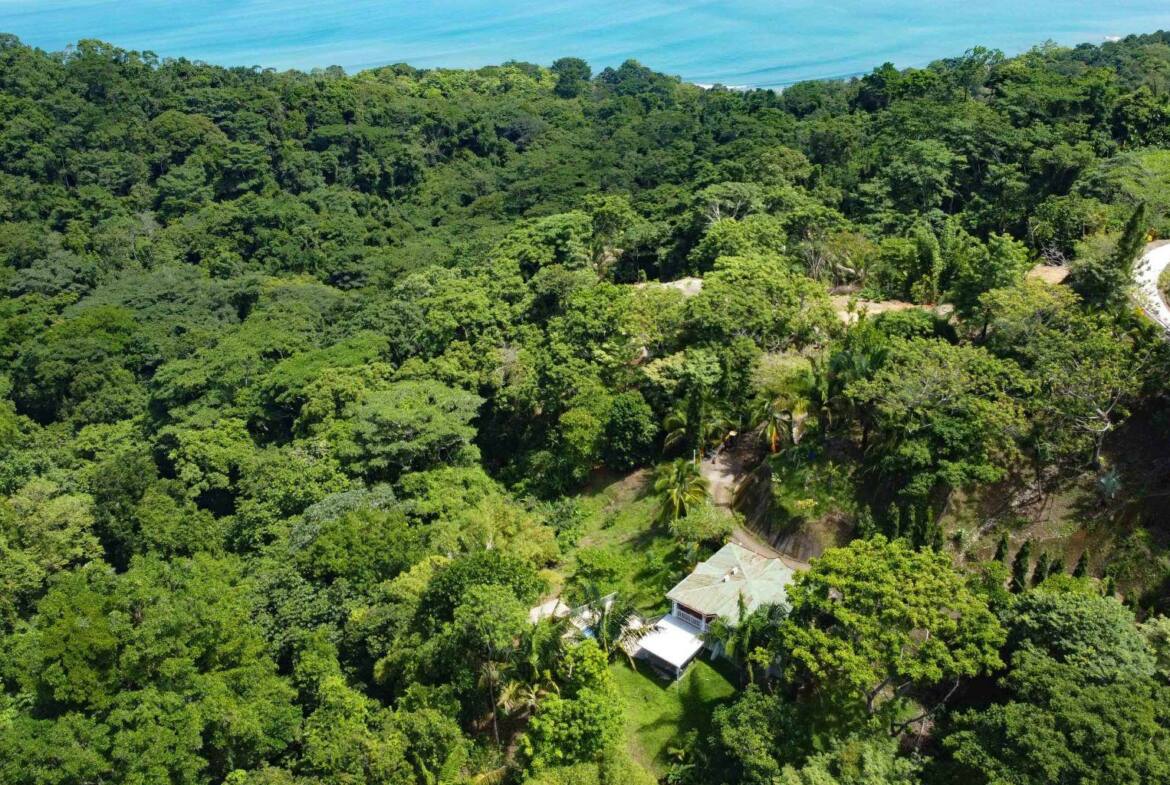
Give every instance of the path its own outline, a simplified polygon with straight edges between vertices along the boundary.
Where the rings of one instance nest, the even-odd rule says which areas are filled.
[[[707,480],[710,494],[715,505],[730,509],[740,480],[744,472],[743,460],[745,455],[740,451],[733,447],[719,451],[716,455],[702,461],[700,467],[702,476]],[[738,521],[732,532],[731,541],[747,549],[766,557],[778,559],[791,568],[799,570],[808,569],[808,564],[783,553],[768,543],[764,538]]]
[[[707,482],[710,495],[714,504],[727,508],[731,507],[742,470],[731,451],[722,449],[717,455],[703,460],[700,467],[702,475]]]
[[[1165,331],[1170,332],[1170,308],[1158,287],[1159,278],[1170,263],[1170,242],[1162,241],[1146,246],[1146,252],[1138,262],[1135,271],[1135,279],[1138,286],[1136,297],[1142,310],[1153,320],[1161,325]]]

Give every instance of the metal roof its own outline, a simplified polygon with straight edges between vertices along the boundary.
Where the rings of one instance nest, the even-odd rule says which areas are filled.
[[[667,598],[705,615],[717,615],[734,623],[739,620],[739,596],[743,596],[745,610],[749,613],[763,604],[786,604],[786,586],[792,579],[794,571],[780,560],[762,556],[733,543],[727,543],[709,559],[698,564],[694,571],[667,593]]]
[[[640,639],[640,648],[680,670],[699,652],[703,645],[699,631],[670,616],[664,616],[656,624],[653,630]]]

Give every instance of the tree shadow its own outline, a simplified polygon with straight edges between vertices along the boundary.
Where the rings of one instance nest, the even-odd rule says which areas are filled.
[[[707,690],[697,661],[692,663],[681,679],[674,681],[664,676],[647,663],[635,660],[635,671],[663,693],[673,693],[673,698],[677,701],[678,711],[665,713],[653,720],[638,725],[636,730],[643,734],[666,729],[671,731],[670,738],[676,740],[694,731],[700,739],[705,738],[711,733],[714,711],[720,706],[734,701],[739,693],[735,687],[740,679],[734,665],[723,659],[708,660],[706,651],[699,654],[703,666],[715,671],[733,690],[728,694],[714,695],[706,694],[713,684],[706,682]],[[655,763],[665,766],[670,763],[665,748],[655,751]]]

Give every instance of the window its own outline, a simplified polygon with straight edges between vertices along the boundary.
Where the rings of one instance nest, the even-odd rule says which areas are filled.
[[[699,629],[705,629],[704,620],[703,615],[695,612],[685,606],[676,604],[675,611],[676,617],[689,624]]]

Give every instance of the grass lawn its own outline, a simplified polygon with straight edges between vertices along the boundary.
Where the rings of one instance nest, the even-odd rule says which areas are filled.
[[[711,661],[700,657],[691,665],[680,681],[669,683],[644,664],[637,661],[637,670],[631,669],[627,660],[622,659],[609,666],[625,703],[625,731],[627,747],[632,757],[656,776],[662,776],[669,762],[667,748],[679,742],[682,736],[694,729],[702,737],[710,731],[711,716],[716,707],[729,701],[736,693],[734,669],[725,660]]]
[[[649,617],[670,610],[664,594],[694,567],[694,558],[705,558],[709,553],[687,554],[657,519],[658,502],[650,488],[651,472],[641,471],[625,476],[600,476],[577,498],[581,519],[580,537],[572,548],[566,548],[559,568],[561,577],[571,582],[587,563],[597,564],[599,558],[611,568],[602,588],[618,592]],[[630,756],[657,777],[663,775],[669,763],[667,748],[680,742],[683,734],[696,730],[701,736],[709,733],[712,711],[735,696],[737,677],[731,664],[721,660],[713,663],[703,658],[693,663],[680,681],[669,683],[640,661],[634,670],[623,656],[610,666],[625,707],[625,738]]]
[[[604,552],[611,558],[615,570],[612,580],[599,582],[605,591],[615,590],[649,616],[669,610],[664,594],[693,568],[693,564],[662,524],[656,522],[658,503],[649,486],[650,474],[644,471],[627,476],[599,478],[594,486],[577,498],[583,516],[582,535],[573,548],[567,549],[560,569],[567,578],[575,575],[579,567],[578,555],[583,551]]]

